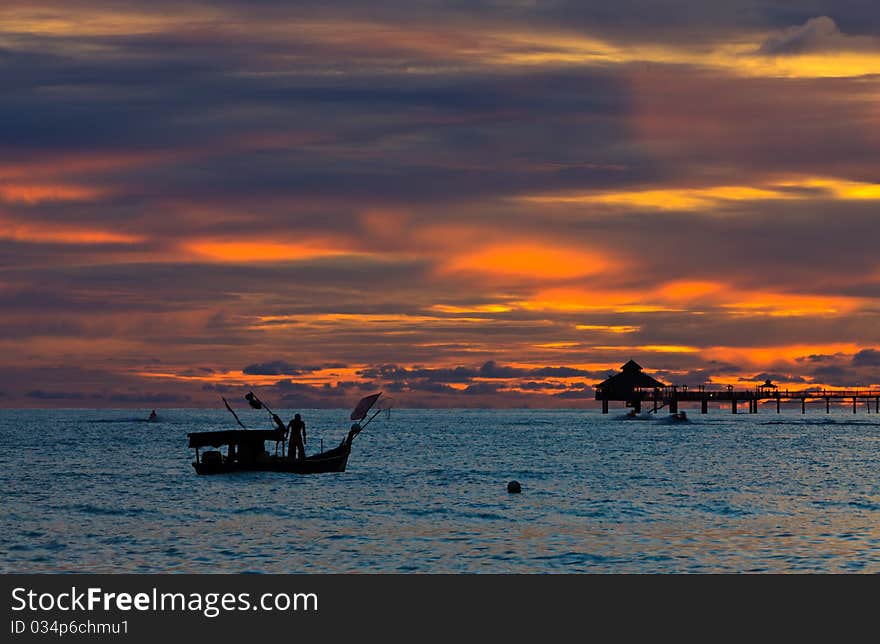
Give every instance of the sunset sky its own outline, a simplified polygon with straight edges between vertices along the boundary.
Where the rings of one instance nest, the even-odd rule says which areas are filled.
[[[133,407],[212,406],[252,389],[282,407],[344,406],[380,388],[403,406],[589,406],[595,384],[632,357],[668,383],[751,386],[767,377],[792,388],[880,384],[880,6],[865,0],[754,0],[383,2],[5,0],[0,6],[0,396],[1,407]]]

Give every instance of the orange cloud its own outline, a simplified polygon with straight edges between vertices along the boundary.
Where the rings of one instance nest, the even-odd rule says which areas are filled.
[[[60,2],[53,9],[51,1],[39,7],[12,5],[0,8],[0,19],[6,32],[62,37],[69,36],[104,36],[126,34],[151,33],[171,29],[179,25],[181,20],[219,18],[221,14],[201,7],[196,10],[182,6],[175,9],[174,15],[161,12],[135,11],[129,7],[118,11],[111,8],[92,8],[80,5],[74,10]]]
[[[608,333],[621,334],[635,333],[641,330],[641,326],[625,325],[608,325],[586,324],[575,325],[575,329],[581,331],[592,331]]]
[[[586,193],[559,193],[521,196],[515,199],[523,202],[549,205],[560,204],[617,206],[635,209],[698,211],[710,212],[713,207],[732,202],[776,200],[816,200],[816,191],[820,191],[827,199],[845,201],[880,200],[880,183],[862,182],[833,177],[788,177],[776,180],[764,181],[757,185],[728,185],[609,191],[597,191]]]
[[[552,279],[566,279],[590,275],[606,270],[610,264],[608,259],[594,252],[536,244],[513,243],[488,246],[473,252],[464,253],[453,258],[444,266],[444,271],[474,273],[495,276],[509,276],[531,280]]]
[[[450,314],[475,313],[503,313],[513,310],[511,306],[500,304],[472,305],[468,306],[461,306],[436,304],[428,308],[439,313]]]
[[[63,201],[86,201],[95,199],[105,194],[105,190],[84,186],[57,184],[15,184],[13,185],[0,185],[0,200],[13,203],[34,204],[42,202]]]
[[[339,328],[362,329],[371,327],[381,329],[387,333],[410,333],[418,326],[428,324],[435,328],[441,327],[458,328],[462,323],[477,324],[491,323],[490,319],[483,317],[471,317],[459,316],[453,317],[422,315],[390,314],[376,314],[360,313],[356,314],[329,313],[325,314],[303,314],[292,316],[260,316],[249,328],[267,331],[273,331],[292,328],[322,330],[335,327]]]
[[[721,308],[731,315],[748,316],[826,316],[843,315],[857,310],[866,303],[866,299],[857,297],[786,293],[742,288],[720,282],[684,280],[668,282],[657,287],[640,290],[604,290],[600,288],[550,288],[538,290],[529,299],[510,303],[512,307],[530,310],[563,311],[606,311],[620,313],[681,312],[687,311],[700,312],[706,308]]]
[[[625,345],[606,345],[602,346],[594,346],[593,349],[602,350],[620,351],[623,353],[634,351],[638,351],[654,353],[696,353],[701,351],[701,348],[684,345],[637,345],[633,346]]]
[[[99,229],[58,224],[49,225],[23,223],[10,219],[0,218],[0,238],[19,242],[73,244],[133,244],[145,241],[144,236]]]
[[[599,288],[545,288],[537,290],[531,297],[514,303],[520,308],[533,311],[552,311],[569,312],[608,311],[620,313],[637,313],[682,311],[681,308],[652,300],[647,292],[620,290],[606,290]]]
[[[346,249],[322,244],[318,242],[239,241],[199,240],[183,244],[183,248],[185,252],[196,259],[219,262],[239,263],[252,262],[272,262],[299,261],[336,256],[358,254]]]
[[[732,363],[753,365],[760,368],[784,362],[794,363],[796,359],[811,355],[854,354],[863,348],[853,342],[834,343],[797,344],[742,348],[738,347],[714,347],[706,348],[701,351],[701,357],[708,360],[715,360]]]

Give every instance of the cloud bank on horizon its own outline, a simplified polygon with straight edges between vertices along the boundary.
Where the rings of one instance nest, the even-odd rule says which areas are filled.
[[[219,396],[260,388],[291,407],[348,405],[365,391],[383,388],[405,406],[578,406],[593,397],[592,385],[632,357],[669,383],[745,385],[771,378],[796,387],[880,385],[880,221],[880,8],[858,0],[810,0],[796,8],[759,0],[636,2],[477,2],[453,9],[440,2],[319,3],[228,0],[192,2],[8,0],[0,9],[0,287],[0,406],[212,406]]]

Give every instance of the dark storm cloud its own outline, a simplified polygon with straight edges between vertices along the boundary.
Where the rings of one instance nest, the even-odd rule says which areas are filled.
[[[736,365],[709,360],[705,366],[687,368],[689,363],[683,363],[684,371],[669,371],[663,368],[651,374],[665,384],[680,386],[684,385],[692,387],[731,380],[734,375],[741,372],[741,368]],[[700,363],[705,362],[700,359]]]
[[[762,373],[753,374],[748,378],[740,378],[741,381],[751,382],[758,381],[785,382],[804,383],[808,382],[806,379],[799,375],[789,373],[767,372],[760,372]]]
[[[843,353],[831,354],[817,354],[806,356],[796,361],[804,368],[805,374],[818,382],[840,387],[864,387],[878,382],[880,362],[880,351],[873,349],[864,349],[852,355]]]
[[[574,375],[595,375],[595,373],[566,367],[520,368],[501,365],[494,361],[488,361],[479,367],[458,367],[446,369],[408,369],[394,365],[386,365],[361,371],[359,375],[373,379],[374,389],[380,389],[404,396],[403,400],[412,405],[426,404],[436,406],[472,406],[474,402],[467,402],[463,399],[481,400],[481,405],[523,406],[535,403],[534,396],[549,396],[560,401],[589,399],[593,393],[592,387],[583,382],[565,383],[543,380],[504,382],[523,377],[536,378],[559,377],[570,377]],[[453,387],[448,383],[468,385],[462,389]],[[425,395],[432,396],[429,400],[421,397]]]
[[[534,391],[561,390],[565,390],[569,388],[566,384],[562,383],[527,381],[525,382],[521,382],[516,385],[517,388],[528,391]],[[580,387],[584,387],[582,383]]]
[[[566,391],[552,394],[552,397],[563,400],[587,400],[596,398],[594,390],[591,386],[585,386],[581,388],[576,388]]]
[[[385,387],[388,391],[394,393],[413,392],[417,392],[439,394],[453,394],[458,391],[449,385],[424,379],[414,379],[416,380],[398,381],[388,383]]]
[[[72,391],[55,391],[33,390],[27,392],[25,395],[29,398],[41,400],[81,400],[86,397],[82,392]]]
[[[841,387],[852,387],[860,384],[864,384],[859,377],[853,370],[843,366],[833,365],[814,368],[810,375],[819,382],[827,383],[832,386]]]
[[[880,351],[873,349],[865,349],[860,351],[853,356],[852,362],[853,366],[860,367],[880,367]]]
[[[481,366],[479,370],[479,375],[484,378],[502,378],[507,379],[517,377],[522,377],[526,372],[522,369],[500,365],[493,361],[488,361]]]
[[[373,367],[359,371],[358,374],[368,379],[380,379],[395,382],[411,379],[429,379],[437,381],[460,383],[468,382],[478,375],[479,370],[462,366],[449,369],[441,368],[414,368],[410,369],[396,365],[391,364]]]
[[[188,395],[184,395],[168,393],[138,393],[134,394],[126,393],[114,393],[107,397],[111,402],[126,403],[178,403],[182,404],[191,402],[192,398]]]
[[[338,369],[345,368],[346,364],[336,363],[331,363],[320,365],[307,366],[295,365],[283,360],[275,360],[267,362],[251,364],[243,368],[243,373],[247,375],[285,375],[294,376],[303,375],[324,369]]]
[[[501,385],[494,383],[482,382],[480,383],[475,383],[467,386],[461,393],[464,395],[490,395],[498,393]]]
[[[810,364],[816,364],[827,363],[839,360],[844,354],[839,353],[834,355],[814,354],[798,358],[798,362]]]
[[[332,408],[347,407],[354,404],[363,393],[359,384],[339,382],[334,385],[326,384],[317,386],[304,383],[299,383],[288,380],[283,380],[277,382],[272,388],[272,395],[278,395],[282,404],[291,408]]]
[[[869,38],[857,38],[843,34],[833,19],[827,16],[819,16],[808,20],[802,25],[788,28],[778,33],[771,35],[759,48],[758,53],[769,55],[786,55],[817,52],[824,52],[843,49],[872,49],[880,51],[880,42]]]
[[[222,394],[241,390],[242,388],[239,386],[227,385],[220,384],[208,383],[201,386],[202,391],[216,392]]]

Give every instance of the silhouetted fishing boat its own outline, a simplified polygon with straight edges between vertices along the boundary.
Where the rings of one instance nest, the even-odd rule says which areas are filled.
[[[273,430],[230,430],[189,433],[189,447],[196,449],[196,460],[191,464],[199,475],[227,473],[241,471],[267,471],[304,474],[338,472],[345,471],[354,438],[380,413],[390,407],[384,406],[376,410],[364,424],[360,424],[376,404],[382,394],[378,393],[362,398],[349,417],[355,422],[339,446],[295,461],[285,454],[283,446],[287,439],[287,429],[279,418],[251,393],[247,398],[252,407],[259,409],[266,408],[276,425]],[[276,442],[276,451],[274,455],[265,450],[265,441]],[[243,425],[224,399],[227,407],[242,427]],[[229,447],[226,456],[218,449],[224,446]],[[283,444],[280,457],[277,453],[279,443]],[[200,449],[206,447],[216,448],[202,453]]]

